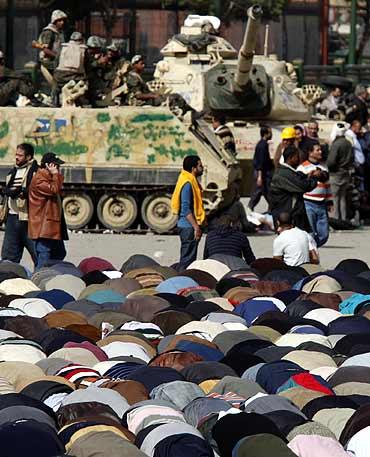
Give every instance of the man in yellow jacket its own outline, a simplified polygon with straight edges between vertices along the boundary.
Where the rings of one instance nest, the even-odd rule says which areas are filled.
[[[177,225],[181,243],[180,260],[177,267],[178,271],[185,270],[192,262],[196,260],[198,245],[202,235],[202,226],[205,221],[205,212],[202,199],[202,189],[197,179],[203,174],[203,166],[199,156],[186,156],[183,162],[183,169],[180,174],[173,194],[171,204],[173,212],[179,216]]]

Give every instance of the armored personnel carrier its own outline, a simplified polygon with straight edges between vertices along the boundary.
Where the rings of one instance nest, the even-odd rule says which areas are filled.
[[[161,51],[164,59],[157,63],[155,77],[158,86],[163,85],[173,92],[182,95],[189,105],[198,111],[204,110],[225,115],[235,137],[239,159],[249,159],[253,156],[255,144],[259,141],[259,123],[267,123],[273,128],[275,145],[281,141],[279,133],[284,127],[308,121],[311,116],[310,110],[298,94],[295,71],[292,65],[280,60],[274,55],[268,55],[266,43],[264,56],[255,54],[256,43],[262,15],[262,10],[259,5],[255,5],[247,10],[248,20],[242,45],[239,51],[217,33],[221,22],[217,17],[190,16],[186,19],[180,34],[171,38]]]
[[[158,233],[169,232],[176,225],[176,217],[171,213],[170,198],[185,155],[200,155],[205,168],[201,183],[204,190],[204,199],[207,212],[211,212],[226,204],[229,197],[232,182],[240,178],[240,169],[234,158],[220,147],[212,131],[200,121],[186,127],[167,107],[118,107],[103,109],[79,108],[7,108],[0,108],[0,184],[4,184],[6,175],[14,164],[14,157],[17,144],[27,141],[34,146],[36,158],[40,159],[45,152],[52,151],[60,156],[66,163],[63,169],[65,180],[65,192],[63,203],[68,226],[72,229],[91,228],[96,217],[101,227],[120,232],[140,226]]]

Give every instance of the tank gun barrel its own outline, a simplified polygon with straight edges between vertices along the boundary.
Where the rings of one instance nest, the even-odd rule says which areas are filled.
[[[247,86],[250,79],[250,71],[252,67],[257,38],[257,35],[261,20],[262,14],[262,9],[260,5],[253,5],[247,10],[248,20],[247,27],[245,33],[243,42],[239,52],[238,63],[234,81],[234,92],[240,92]]]

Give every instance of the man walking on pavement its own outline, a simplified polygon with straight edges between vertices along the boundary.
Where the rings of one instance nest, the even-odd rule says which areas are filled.
[[[66,252],[63,240],[68,240],[67,230],[62,208],[61,193],[63,182],[63,177],[58,168],[65,162],[52,153],[46,153],[42,158],[40,168],[34,176],[31,183],[29,193],[29,237],[35,241],[35,247],[37,259],[36,266],[36,270],[48,264],[50,260],[62,260],[66,257]]]
[[[329,237],[329,230],[328,207],[333,205],[329,181],[329,177],[328,168],[322,162],[322,152],[320,144],[312,144],[308,150],[308,159],[300,165],[297,169],[307,175],[318,169],[323,171],[322,177],[326,178],[324,182],[319,181],[314,189],[304,194],[304,200],[307,216],[309,220],[313,235],[318,247],[320,247],[326,243]]]
[[[354,154],[352,145],[349,140],[345,137],[346,128],[345,124],[339,122],[334,126],[332,134],[333,141],[330,148],[327,164],[330,175],[330,181],[334,204],[333,218],[339,220],[347,220],[347,194],[349,190],[351,182],[351,173],[354,168]]]
[[[270,127],[266,126],[261,126],[260,132],[261,140],[257,143],[253,160],[254,174],[254,189],[248,206],[253,211],[263,195],[268,204],[269,202],[268,198],[270,183],[271,183],[273,168],[273,163],[269,151],[269,146],[268,142],[272,139],[272,131]]]
[[[205,212],[202,199],[202,189],[197,179],[203,175],[203,166],[199,156],[186,156],[183,162],[183,169],[180,174],[172,197],[171,204],[173,212],[179,216],[177,225],[181,242],[181,247],[180,260],[177,267],[178,271],[184,271],[197,257],[197,253],[198,245],[202,235],[202,226],[205,221]]]
[[[21,261],[25,247],[35,263],[36,257],[33,241],[28,236],[28,192],[31,181],[38,168],[37,162],[34,159],[34,150],[32,145],[24,143],[17,146],[15,157],[15,166],[6,177],[6,184],[4,192],[5,197],[4,210],[7,215],[6,219],[5,234],[3,242],[1,256],[3,260],[8,260],[17,263]]]

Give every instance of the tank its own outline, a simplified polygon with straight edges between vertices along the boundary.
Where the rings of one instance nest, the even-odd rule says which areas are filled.
[[[241,195],[246,196],[250,194],[252,182],[252,160],[257,142],[260,140],[260,123],[270,125],[274,134],[270,144],[270,151],[272,155],[280,142],[280,133],[285,127],[306,122],[312,117],[314,101],[306,89],[313,91],[311,87],[298,88],[296,74],[292,64],[278,59],[276,55],[268,55],[268,28],[266,35],[263,55],[255,54],[256,43],[261,25],[262,10],[259,5],[254,5],[247,10],[248,21],[240,50],[236,50],[230,43],[218,34],[221,23],[218,18],[192,15],[187,17],[179,35],[175,35],[160,51],[164,58],[156,64],[154,87],[180,94],[194,110],[201,112],[205,111],[223,114],[235,137],[237,157],[243,171]],[[333,121],[320,120],[321,139],[328,140]]]
[[[295,79],[289,74],[290,68],[285,61],[279,61],[275,56],[255,55],[255,48],[262,15],[262,8],[257,4],[247,10],[248,20],[242,45],[239,52],[227,41],[216,34],[217,22],[201,16],[188,16],[180,34],[173,37],[161,51],[164,59],[157,64],[155,75],[157,82],[166,86],[183,97],[197,111],[207,110],[225,115],[229,121],[239,120],[250,121],[274,121],[303,122],[309,119],[309,110],[295,93],[297,87]]]
[[[234,180],[240,179],[240,168],[234,158],[220,147],[213,133],[204,122],[198,121],[186,126],[167,107],[118,107],[103,109],[79,108],[0,108],[0,183],[4,185],[6,175],[14,165],[16,145],[25,142],[32,143],[37,160],[46,152],[53,151],[66,162],[62,169],[65,179],[63,205],[68,226],[72,229],[94,229],[98,227],[118,232],[136,229],[150,229],[158,233],[170,232],[176,224],[176,217],[171,213],[170,200],[185,155],[199,155],[205,167],[201,182],[204,192],[205,209],[210,214],[228,201]]]

